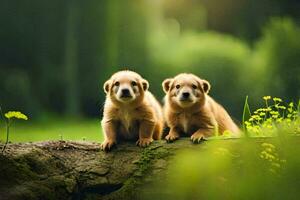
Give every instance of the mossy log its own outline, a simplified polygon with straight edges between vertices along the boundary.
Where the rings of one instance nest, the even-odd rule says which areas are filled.
[[[9,144],[4,154],[0,156],[0,200],[12,199],[14,200],[23,199],[53,199],[57,200],[62,199],[140,199],[140,186],[152,181],[155,176],[160,177],[167,167],[169,159],[175,154],[176,150],[186,148],[198,148],[203,145],[194,145],[187,139],[182,139],[170,144],[163,141],[156,141],[146,148],[139,148],[133,143],[128,143],[118,144],[116,148],[109,152],[104,152],[100,150],[99,143],[64,141],[53,141],[34,143],[23,143]]]

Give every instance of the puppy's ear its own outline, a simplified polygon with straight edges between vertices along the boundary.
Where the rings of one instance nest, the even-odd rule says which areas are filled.
[[[171,82],[174,80],[170,78],[166,79],[165,79],[162,84],[163,89],[166,94],[170,89],[171,85]]]
[[[103,88],[105,93],[107,94],[109,91],[111,83],[111,80],[108,80],[104,83]]]
[[[147,80],[143,79],[142,82],[142,87],[144,91],[148,90],[149,86],[149,84]]]
[[[202,87],[205,93],[208,94],[211,87],[209,82],[207,80],[203,80],[202,78]]]

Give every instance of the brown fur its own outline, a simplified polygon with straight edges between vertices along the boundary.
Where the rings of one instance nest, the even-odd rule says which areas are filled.
[[[239,134],[239,129],[224,108],[216,102],[208,94],[210,87],[209,82],[198,77],[192,74],[183,73],[178,75],[175,78],[167,79],[163,82],[163,88],[166,94],[165,100],[164,113],[167,124],[170,128],[169,134],[165,137],[167,141],[172,141],[178,139],[182,133],[191,136],[191,140],[194,142],[199,142],[206,137],[212,136],[218,132],[222,135],[227,130],[235,134]],[[189,93],[190,95],[189,100],[183,100],[183,93]]]
[[[104,91],[107,93],[104,108],[104,113],[102,121],[102,126],[105,140],[101,145],[102,150],[109,150],[117,141],[124,140],[137,140],[137,145],[144,147],[150,144],[154,139],[157,140],[161,138],[163,126],[163,115],[161,106],[152,94],[148,90],[149,83],[138,74],[128,70],[115,73],[104,85]],[[119,97],[123,88],[128,88],[134,97],[132,100],[123,102]]]

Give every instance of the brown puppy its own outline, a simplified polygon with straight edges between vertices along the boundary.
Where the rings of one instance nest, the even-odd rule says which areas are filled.
[[[113,74],[109,80],[104,83],[104,90],[107,95],[104,107],[104,113],[102,121],[102,126],[105,140],[101,145],[101,149],[108,150],[119,140],[137,140],[137,145],[144,147],[150,144],[154,139],[157,140],[161,138],[163,126],[163,115],[161,106],[152,94],[148,91],[149,83],[138,74],[131,71],[125,70]]]
[[[218,132],[222,134],[227,130],[235,134],[239,134],[239,129],[222,106],[213,100],[208,94],[210,87],[209,82],[198,77],[192,74],[183,73],[176,76],[176,77],[165,80],[162,85],[166,94],[164,110],[165,118],[167,123],[170,128],[170,133],[164,138],[168,141],[172,141],[178,139],[182,133],[189,135],[193,142],[199,142],[206,137],[212,136]]]

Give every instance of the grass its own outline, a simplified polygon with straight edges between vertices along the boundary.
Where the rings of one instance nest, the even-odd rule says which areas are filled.
[[[300,152],[300,137],[296,136],[292,137],[287,134],[284,140],[278,137],[270,138],[246,138],[235,140],[214,140],[202,146],[201,150],[197,149],[192,150],[190,149],[182,150],[170,163],[169,169],[166,178],[162,179],[162,183],[153,186],[151,194],[147,194],[145,199],[177,199],[181,200],[196,199],[276,199],[299,199],[300,193],[299,187],[300,179],[300,173],[299,168],[300,160],[299,156]]]
[[[100,123],[100,119],[80,119],[76,120],[60,119],[49,119],[51,120],[35,121],[31,120],[25,121],[14,121],[10,129],[11,129],[10,138],[9,137],[10,142],[30,142],[52,140],[59,140],[61,139],[66,140],[75,140],[80,141],[84,140],[89,141],[101,142],[103,138]],[[0,140],[3,142],[6,136],[5,128],[5,124],[0,120]]]

